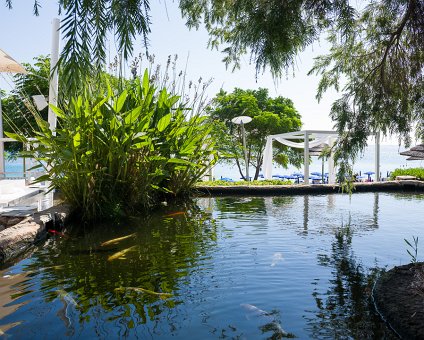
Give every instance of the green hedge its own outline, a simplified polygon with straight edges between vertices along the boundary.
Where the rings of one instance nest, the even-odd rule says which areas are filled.
[[[391,178],[393,181],[396,177],[397,176],[407,176],[405,175],[413,176],[420,180],[424,180],[424,168],[420,167],[420,168],[397,169],[394,170],[391,174]]]
[[[239,186],[248,185],[247,181],[238,181],[234,182],[219,180],[215,180],[217,181],[209,181],[199,182],[198,181],[197,186]],[[250,181],[249,185],[257,186],[272,185],[290,185],[294,184],[290,181],[274,180],[257,180],[255,181]]]

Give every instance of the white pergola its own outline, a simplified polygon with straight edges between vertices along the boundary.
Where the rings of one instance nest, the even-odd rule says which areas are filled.
[[[267,137],[266,145],[263,156],[263,170],[265,179],[272,179],[272,160],[273,156],[272,151],[272,144],[274,140],[291,147],[304,149],[304,183],[309,185],[309,163],[310,149],[323,144],[327,144],[332,147],[337,138],[338,133],[334,131],[308,130],[292,132],[275,135],[271,135]],[[375,169],[376,180],[380,181],[380,156],[379,133],[374,134],[376,138]],[[331,184],[335,183],[334,161],[331,153],[328,159],[328,183]],[[303,140],[303,142],[295,142],[292,140]]]

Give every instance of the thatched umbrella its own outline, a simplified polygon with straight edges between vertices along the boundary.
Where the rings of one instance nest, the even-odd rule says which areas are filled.
[[[421,145],[417,145],[413,147],[409,150],[414,151],[424,152],[424,144],[419,144]]]
[[[418,145],[408,150],[401,152],[400,154],[404,156],[408,156],[410,157],[406,159],[409,160],[424,160],[424,145],[422,144],[420,145]]]

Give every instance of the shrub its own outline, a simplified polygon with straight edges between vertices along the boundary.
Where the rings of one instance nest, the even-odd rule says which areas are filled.
[[[248,183],[249,182],[243,181],[237,181],[233,182],[221,180],[217,180],[215,181],[211,181],[199,182],[198,181],[197,186],[234,186],[251,185],[255,186],[276,185],[290,185],[294,184],[290,181],[274,180],[255,180]]]
[[[60,108],[54,108],[59,120],[55,137],[46,122],[39,117],[36,119],[40,129],[34,142],[16,134],[8,134],[13,138],[33,145],[29,155],[40,161],[39,167],[44,167],[48,173],[37,181],[51,181],[51,186],[60,190],[74,209],[81,213],[86,220],[95,220],[139,209],[146,209],[156,204],[163,195],[170,194],[178,197],[191,188],[214,162],[213,142],[210,137],[210,128],[200,111],[193,113],[179,101],[180,97],[154,85],[146,70],[142,81],[138,78],[133,81],[124,83],[122,90],[105,86],[97,86],[95,90],[70,99]]]
[[[400,169],[396,169],[391,173],[390,177],[393,181],[396,177],[397,176],[404,176],[406,175],[413,176],[420,180],[424,180],[424,168],[420,167],[422,168],[416,168]]]

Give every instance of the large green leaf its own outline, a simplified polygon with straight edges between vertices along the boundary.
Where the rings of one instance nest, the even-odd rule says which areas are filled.
[[[163,132],[169,125],[171,121],[172,116],[171,113],[169,113],[165,115],[158,121],[157,128],[159,132]]]

